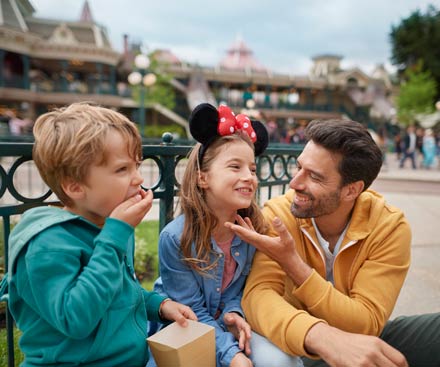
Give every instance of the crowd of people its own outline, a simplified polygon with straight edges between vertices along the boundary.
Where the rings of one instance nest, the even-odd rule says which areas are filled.
[[[417,127],[409,124],[403,137],[399,133],[395,138],[395,151],[397,154],[397,158],[400,162],[399,166],[402,168],[405,166],[405,162],[409,159],[412,167],[414,169],[422,168],[427,169],[437,168],[439,166],[440,148],[440,134],[435,135],[433,130],[431,128],[425,129],[421,127]]]
[[[440,167],[440,131],[436,133],[433,129],[412,125],[409,125],[403,132],[399,131],[393,136],[385,133],[385,129],[381,129],[377,132],[372,132],[376,142],[382,150],[385,166],[388,153],[395,153],[401,168],[405,167],[409,159],[412,169],[435,169]],[[294,124],[289,124],[287,129],[280,127],[275,121],[271,120],[266,124],[269,134],[270,142],[289,144],[306,144],[306,139],[304,134],[306,123]]]
[[[44,114],[35,123],[34,160],[43,179],[63,203],[63,208],[45,207],[29,209],[11,232],[8,273],[10,310],[22,334],[19,345],[25,356],[22,366],[155,366],[145,341],[147,335],[173,321],[185,326],[188,320],[197,320],[214,326],[216,338],[216,365],[232,367],[311,366],[440,366],[440,312],[389,319],[410,266],[411,230],[403,212],[387,203],[383,196],[369,188],[381,169],[383,154],[369,132],[358,122],[342,120],[314,120],[301,131],[305,143],[287,192],[266,202],[262,211],[256,204],[257,179],[255,157],[264,152],[270,136],[264,125],[241,114],[235,116],[227,106],[198,105],[189,118],[191,133],[198,142],[191,151],[180,191],[181,213],[160,233],[159,246],[160,275],[152,292],[142,289],[133,271],[134,230],[151,208],[153,195],[141,187],[142,179],[138,170],[141,159],[141,138],[134,124],[124,116],[112,110],[80,103]]]
[[[15,136],[28,135],[32,135],[33,120],[26,118],[20,118],[14,110],[7,109],[0,111],[0,136],[5,136],[10,135]]]

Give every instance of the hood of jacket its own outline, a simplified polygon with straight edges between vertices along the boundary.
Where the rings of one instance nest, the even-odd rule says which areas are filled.
[[[9,259],[8,266],[9,280],[13,272],[18,255],[33,237],[42,231],[54,225],[79,218],[80,216],[57,207],[49,206],[44,206],[27,210],[23,215],[21,219],[11,232],[9,239]]]

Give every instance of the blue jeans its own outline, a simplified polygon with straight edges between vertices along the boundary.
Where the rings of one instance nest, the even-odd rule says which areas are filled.
[[[276,346],[273,344],[266,338],[252,331],[251,344],[251,359],[255,367],[303,367],[303,364],[301,358],[292,356],[282,351]]]
[[[410,316],[402,316],[387,322],[381,335],[380,338],[401,352],[406,358],[410,367],[435,367],[440,366],[440,313],[433,313],[431,314],[426,314]],[[322,360],[314,360],[303,358],[305,367],[322,367],[329,366]]]
[[[401,159],[399,167],[402,169],[407,158],[410,158],[413,170],[414,169],[416,169],[416,152],[414,151],[410,152],[404,151],[402,159]]]

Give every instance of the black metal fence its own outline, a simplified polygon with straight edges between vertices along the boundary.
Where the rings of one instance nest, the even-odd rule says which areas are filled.
[[[0,216],[2,220],[3,244],[3,256],[0,260],[0,266],[5,270],[8,265],[8,241],[11,225],[17,217],[30,208],[55,203],[57,199],[42,181],[32,161],[32,142],[0,142]],[[164,139],[162,143],[155,145],[143,145],[143,154],[144,160],[141,166],[141,174],[145,177],[144,186],[153,190],[156,205],[158,205],[159,231],[174,217],[175,207],[175,198],[178,192],[180,179],[183,174],[187,155],[191,149],[191,145],[175,145],[168,139]],[[283,145],[269,147],[262,156],[257,158],[257,175],[259,179],[258,199],[261,203],[273,196],[284,193],[287,189],[291,178],[291,173],[296,163],[296,159],[302,150],[302,146]],[[13,333],[14,321],[6,306],[6,326],[8,361],[8,367],[14,366],[14,348]],[[7,295],[0,300],[7,303]]]

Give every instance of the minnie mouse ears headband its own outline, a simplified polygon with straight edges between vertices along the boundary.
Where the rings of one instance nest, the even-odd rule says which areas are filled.
[[[225,105],[219,105],[218,111],[212,104],[204,103],[197,106],[191,113],[189,120],[190,131],[195,140],[202,144],[199,154],[199,160],[201,160],[207,148],[217,137],[234,134],[238,129],[248,134],[254,145],[255,155],[257,156],[263,153],[268,144],[268,134],[264,125],[259,121],[249,119],[246,115],[242,114],[235,116],[231,109]]]

